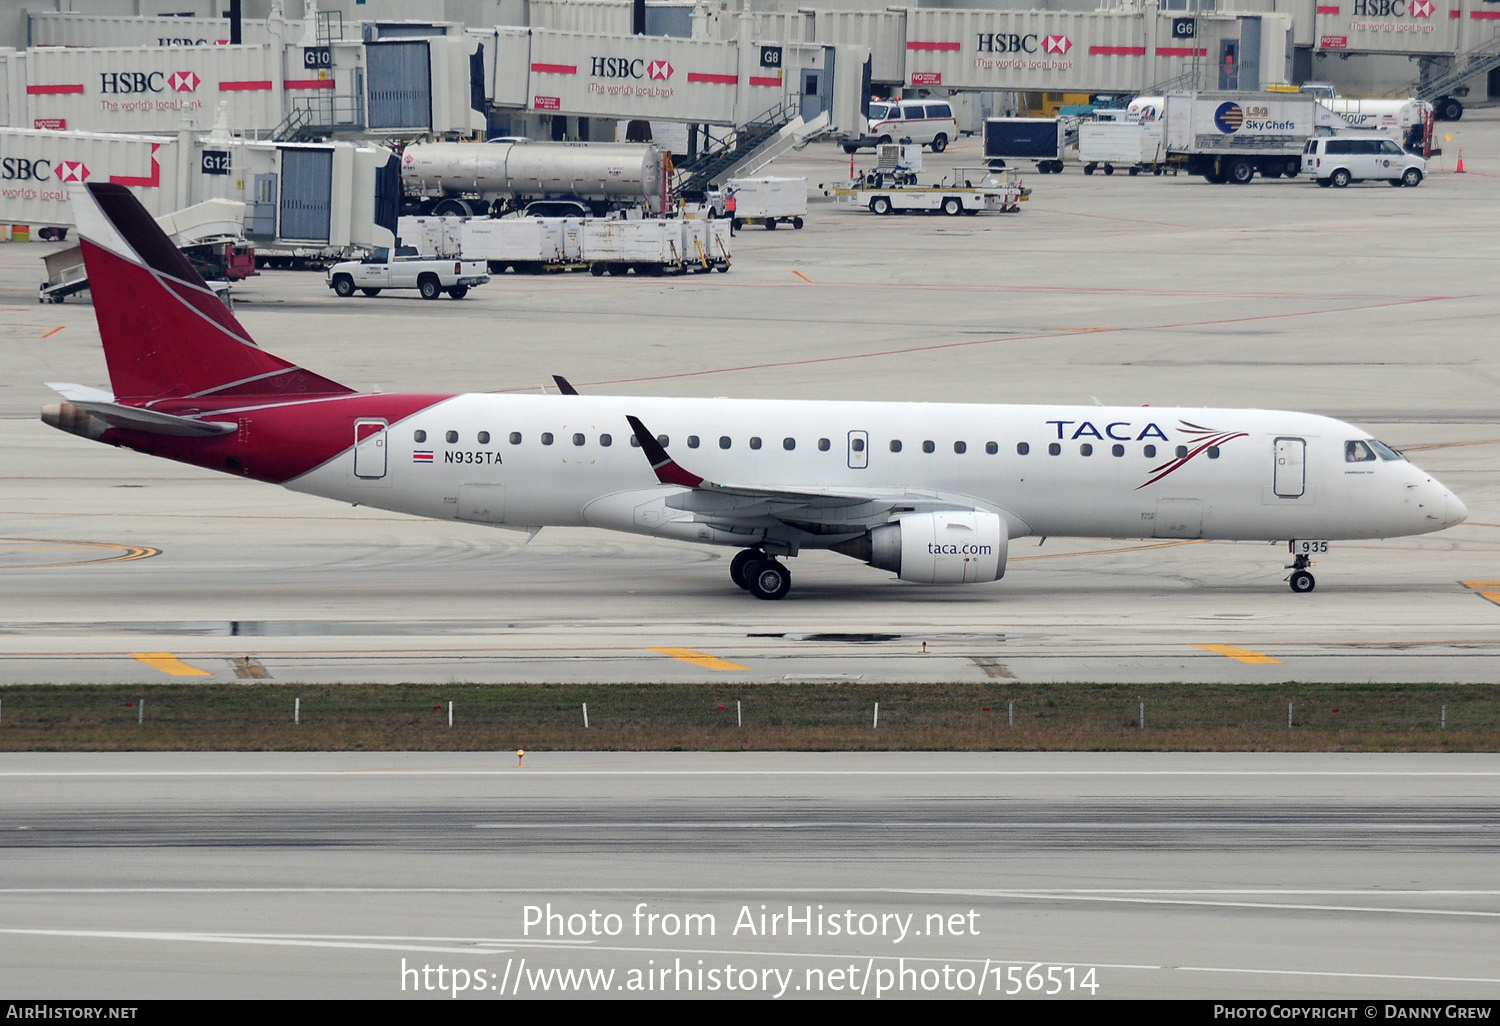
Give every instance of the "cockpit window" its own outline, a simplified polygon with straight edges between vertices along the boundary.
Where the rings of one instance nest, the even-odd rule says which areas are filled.
[[[1351,440],[1346,442],[1345,450],[1346,462],[1367,462],[1377,460],[1376,454],[1366,442],[1358,440]]]
[[[1369,439],[1367,443],[1379,456],[1382,460],[1391,461],[1399,461],[1405,459],[1400,452],[1377,440]]]

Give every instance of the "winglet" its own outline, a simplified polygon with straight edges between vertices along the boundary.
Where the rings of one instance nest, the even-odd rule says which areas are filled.
[[[554,381],[558,388],[560,393],[564,395],[578,395],[579,393],[575,387],[564,377],[560,375],[552,375]]]
[[[704,482],[702,478],[685,470],[676,463],[660,443],[635,416],[627,415],[628,420],[640,445],[652,468],[661,483],[696,488]]]

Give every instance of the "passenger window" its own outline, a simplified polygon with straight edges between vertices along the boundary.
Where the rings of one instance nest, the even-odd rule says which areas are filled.
[[[1143,447],[1143,456],[1148,459],[1155,458],[1157,454],[1157,448],[1152,444],[1148,444]]]
[[[691,449],[699,448],[700,442],[699,436],[693,435],[689,435],[687,439],[687,446]]]
[[[1016,444],[1016,451],[1018,455],[1024,456],[1029,454],[1029,443],[1021,442]],[[991,454],[997,453],[998,448],[995,442],[987,443],[986,451]]]
[[[667,448],[670,443],[670,439],[668,435],[663,434],[657,436],[657,441],[663,448]]]
[[[865,451],[865,440],[862,438],[856,438],[851,441],[851,448],[853,452],[858,453]]]
[[[1214,460],[1218,459],[1220,454],[1220,450],[1218,446],[1210,446],[1207,450],[1207,455],[1209,459]]]
[[[930,440],[925,440],[922,444],[922,449],[924,453],[930,454],[935,452],[935,443]]]
[[[572,437],[573,445],[582,447],[585,443],[585,436],[581,433],[574,433]]]
[[[926,109],[928,118],[940,118],[944,119],[953,117],[951,107],[947,104],[938,104],[936,105],[928,105]]]
[[[788,437],[783,439],[783,449],[787,451],[793,451],[796,445],[795,438]]]
[[[1177,458],[1182,459],[1187,458],[1188,454],[1188,447],[1180,445],[1176,447],[1175,454]]]
[[[414,431],[413,438],[415,442],[422,443],[426,441],[427,435],[426,430],[418,430]]]
[[[509,440],[510,444],[515,445],[521,444],[523,437],[521,433],[513,431],[509,435]]]
[[[1345,450],[1346,462],[1364,462],[1375,461],[1377,457],[1373,451],[1365,442],[1356,440],[1346,442]]]
[[[638,436],[632,433],[630,437],[629,443],[633,448],[639,448],[641,443]]]
[[[483,445],[488,445],[490,442],[490,433],[486,431],[479,431],[477,437],[477,443]]]
[[[459,437],[456,431],[451,430],[446,432],[445,439],[450,444],[457,443]]]
[[[1060,455],[1061,449],[1061,445],[1055,442],[1049,444],[1048,449],[1049,455],[1055,456]]]
[[[554,438],[553,434],[550,432],[543,432],[540,436],[541,445],[548,446],[553,445]]]
[[[829,451],[831,447],[831,441],[827,438],[820,438],[818,442],[818,447],[819,451]]]
[[[889,444],[890,451],[893,453],[898,453],[902,451],[902,442],[898,440],[892,440]]]
[[[603,447],[610,447],[612,444],[612,435],[605,433],[600,435],[599,444]]]
[[[724,450],[730,449],[732,443],[729,436],[721,436],[719,439],[719,447]]]
[[[761,438],[757,436],[752,436],[749,441],[749,447],[753,450],[758,450],[761,448],[762,442]]]
[[[1111,449],[1112,455],[1116,457],[1123,457],[1125,452],[1123,444],[1114,444]]]
[[[965,454],[967,447],[965,441],[955,441],[953,446],[955,454]]]
[[[1086,457],[1092,455],[1093,447],[1091,443],[1081,443],[1079,451],[1081,455]]]

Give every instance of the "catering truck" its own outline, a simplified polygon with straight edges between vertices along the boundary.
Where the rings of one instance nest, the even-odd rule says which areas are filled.
[[[1334,134],[1347,128],[1347,123],[1313,96],[1299,93],[1203,91],[1167,94],[1164,101],[1165,147],[1168,162],[1213,183],[1248,184],[1257,173],[1267,178],[1293,177],[1301,171],[1304,144],[1313,136]]]

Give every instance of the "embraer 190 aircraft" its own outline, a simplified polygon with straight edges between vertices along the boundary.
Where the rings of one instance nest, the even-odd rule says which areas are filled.
[[[783,558],[807,549],[832,549],[914,582],[942,584],[994,581],[1004,574],[1009,540],[1026,536],[1287,541],[1294,559],[1288,580],[1294,593],[1312,591],[1311,557],[1334,540],[1384,538],[1437,531],[1465,520],[1467,509],[1444,486],[1364,431],[1325,416],[1260,410],[751,400],[541,395],[360,393],[261,350],[124,187],[90,184],[74,192],[74,205],[113,392],[54,384],[66,401],[43,409],[43,422],[83,437],[342,501],[430,517],[520,528],[586,526],[740,548],[729,569],[734,583],[761,599],[780,599],[791,585]]]

